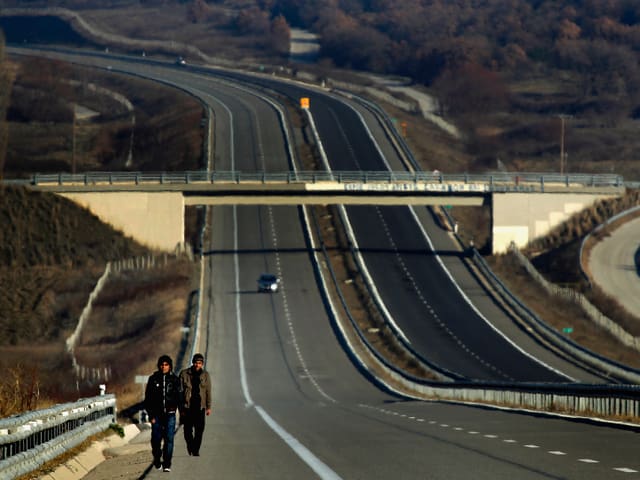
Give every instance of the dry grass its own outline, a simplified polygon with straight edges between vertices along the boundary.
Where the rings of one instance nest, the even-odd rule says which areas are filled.
[[[47,475],[52,473],[61,465],[74,458],[81,453],[87,450],[94,442],[98,442],[113,434],[119,434],[119,429],[117,425],[112,425],[111,427],[103,432],[90,436],[78,445],[66,451],[54,459],[47,462],[41,466],[27,474],[15,478],[14,480],[36,480],[44,478]]]
[[[417,115],[397,110],[386,104],[385,108],[397,121],[407,123],[406,139],[423,169],[450,172],[491,170],[498,167],[498,157],[509,170],[557,171],[558,137],[557,122],[548,116],[516,112],[478,119],[459,119],[459,125],[467,128],[466,140],[457,140]],[[164,90],[147,89],[148,84],[112,76],[110,87],[136,99],[139,119],[146,122],[140,131],[149,133],[138,139],[144,151],[154,151],[140,165],[158,170],[187,167],[189,159],[198,156],[201,140],[199,122],[201,114],[196,107],[181,108],[185,116],[167,110],[167,105],[175,102]],[[206,52],[231,58],[251,58],[256,39],[230,38],[225,26],[229,17],[222,7],[214,9],[219,18],[216,25],[186,24],[184,6],[175,6],[171,9],[97,10],[82,13],[93,22],[114,33],[192,43]],[[169,351],[179,342],[169,324],[180,325],[185,321],[178,313],[185,308],[184,289],[174,298],[183,298],[174,302],[164,288],[158,287],[158,297],[129,297],[118,311],[110,312],[106,300],[101,311],[101,322],[113,322],[113,332],[106,326],[86,336],[87,345],[79,347],[90,361],[89,352],[106,339],[116,345],[130,345],[134,338],[150,348],[140,363],[128,358],[122,365],[140,365],[139,372],[149,373],[155,369],[155,353]],[[580,119],[567,127],[567,142],[572,170],[640,174],[633,157],[637,140],[635,121],[612,127],[597,125],[593,119]],[[68,142],[55,143],[56,139],[69,138],[69,124],[15,124],[13,142],[15,157],[15,171],[40,170],[43,165],[55,171],[70,169]],[[380,328],[380,321],[340,237],[334,236],[326,239],[332,249],[331,258],[342,281],[353,280],[343,288],[363,331]],[[86,128],[83,132],[83,164],[92,168],[99,164],[114,169],[118,142],[122,142],[121,119],[114,118],[112,126],[100,129]],[[485,250],[490,238],[488,215],[486,208],[479,216],[473,208],[454,208],[451,212],[458,222],[462,239]],[[576,313],[569,310],[561,315],[565,306],[557,305],[543,293],[523,297],[533,309],[540,308],[540,316],[549,322],[563,327],[569,319],[575,324]],[[553,264],[554,260],[567,265],[576,264],[561,245],[574,245],[570,242],[551,241],[541,248],[548,254],[541,263]],[[529,79],[527,85],[514,85],[513,92],[521,95],[558,91],[559,83],[552,79],[541,80]],[[529,285],[505,260],[495,259],[496,269],[507,283]],[[147,301],[164,305],[165,310],[174,312],[170,320],[141,314]],[[386,349],[391,357],[398,356],[394,347],[379,330],[371,335],[370,341]],[[300,156],[310,169],[316,168],[314,148],[303,142],[299,147]],[[31,305],[58,305],[42,286],[37,301],[26,301]],[[591,334],[587,324],[576,329],[576,339],[588,338],[603,339],[598,332]],[[151,132],[165,129],[171,142],[160,144],[151,142]],[[320,206],[315,213],[329,225],[336,220],[335,213]],[[193,209],[187,215],[192,228],[188,238],[197,239],[194,228],[201,220]],[[138,395],[137,387],[122,385],[121,396],[133,399]],[[70,324],[59,328],[61,338],[77,316],[77,306],[68,308]],[[151,159],[166,151],[172,160],[162,164],[151,164]],[[129,328],[123,320],[132,315],[136,317],[135,327]],[[292,114],[293,121],[304,131],[304,121]],[[411,359],[400,359],[408,369],[414,368]],[[21,345],[6,348],[19,356]],[[184,119],[184,129],[171,130]],[[45,158],[37,158],[41,151],[52,152]],[[46,276],[40,282],[52,284],[50,277]],[[161,343],[166,334],[171,341],[167,344]],[[55,343],[45,348],[55,352]],[[177,137],[183,143],[173,144]]]
[[[619,362],[640,369],[640,353],[623,345],[588,319],[579,307],[555,298],[536,286],[531,278],[507,255],[491,256],[491,222],[489,207],[453,207],[449,212],[459,225],[459,235],[465,245],[472,243],[484,255],[494,271],[511,290],[517,296],[542,319],[561,332],[564,327],[573,326],[572,339],[586,348]],[[590,287],[580,270],[579,246],[582,238],[613,216],[640,203],[640,192],[631,190],[621,197],[597,202],[592,207],[579,212],[545,236],[531,243],[524,251],[536,267],[550,282],[579,290],[603,313],[634,335],[640,335],[640,320],[628,312],[613,299],[605,294],[596,286]],[[459,171],[474,171],[480,166],[473,158],[464,142],[450,138],[435,127],[418,127],[421,123],[415,115],[400,111],[385,104],[385,109],[400,121],[405,121],[410,125],[415,121],[418,135],[407,135],[407,140],[424,170]],[[554,171],[557,165],[556,157],[535,159],[538,171]],[[613,130],[601,129],[599,135],[609,134],[607,139],[599,139],[609,145],[619,132]],[[617,225],[612,225],[599,235],[607,235]],[[625,160],[626,167],[635,169],[633,162]],[[432,152],[439,152],[439,156],[434,159]],[[584,255],[587,259],[589,245]],[[598,235],[592,241],[598,241]]]
[[[29,405],[6,395],[7,377],[0,378],[0,404],[13,407],[2,410],[3,415],[96,394],[98,379],[74,380],[70,357],[65,350],[65,340],[73,330],[90,294],[108,261],[149,254],[148,249],[99,221],[95,216],[62,197],[16,188],[2,187],[0,192],[0,366],[5,372],[15,368],[28,372],[37,372],[37,393]],[[178,358],[183,352],[181,326],[186,322],[192,297],[194,264],[182,262],[154,272],[156,279],[151,281],[148,273],[127,275],[102,303],[98,317],[90,319],[86,332],[90,346],[80,346],[79,351],[91,366],[111,367],[112,376],[107,390],[118,393],[118,406],[121,411],[140,401],[140,387],[132,385],[134,374],[148,375],[155,370],[157,357],[164,352]],[[123,94],[135,104],[137,124],[135,144],[154,156],[134,155],[135,170],[199,169],[202,158],[202,106],[191,97],[153,83],[121,76],[99,74],[83,68],[64,69],[68,78],[94,83]],[[39,171],[69,171],[71,167],[68,145],[70,126],[64,112],[46,114],[61,120],[31,123],[23,119],[44,114],[31,110],[40,104],[19,101],[13,110],[8,168],[17,176]],[[78,155],[77,170],[120,167],[112,162],[120,144],[129,142],[130,134],[120,135],[121,112],[103,98],[80,93],[48,79],[35,97],[45,99],[61,88],[70,101],[77,101],[104,113],[99,122],[85,127],[82,156]],[[27,85],[32,95],[36,90],[33,71],[50,69],[49,64],[28,62],[17,76],[17,86]],[[202,216],[196,209],[187,209],[185,238],[197,244]],[[109,321],[118,326],[112,330]]]
[[[327,250],[329,262],[337,282],[334,288],[338,288],[348,307],[348,312],[344,312],[344,321],[348,322],[346,315],[350,315],[367,341],[375,350],[379,354],[389,362],[404,371],[416,377],[427,379],[436,379],[421,363],[405,350],[391,330],[369,293],[368,289],[350,249],[350,243],[346,235],[336,206],[327,205],[314,207],[313,212],[322,237],[322,242]],[[366,347],[360,346],[360,341],[357,335],[350,334],[351,340],[363,353],[367,354]],[[340,305],[341,303],[336,291],[331,286],[331,293],[334,297],[334,305]],[[379,377],[386,378],[387,374],[383,372],[377,372]]]
[[[509,290],[535,313],[540,318],[560,332],[567,327],[573,328],[570,338],[579,344],[610,359],[640,369],[640,352],[624,346],[611,335],[594,324],[576,304],[552,297],[533,281],[529,274],[523,269],[512,254],[505,254],[487,257],[487,261],[496,275],[505,283]]]
[[[205,21],[194,23],[188,19],[188,3],[163,4],[160,9],[154,4],[149,7],[135,5],[117,9],[87,10],[82,11],[83,18],[101,30],[126,37],[175,42],[194,46],[206,54],[236,61],[257,62],[259,57],[263,63],[267,59],[261,49],[263,39],[257,36],[236,34],[233,24],[238,10],[209,2],[208,6],[209,12]],[[163,52],[146,51],[147,55]]]
[[[76,66],[61,66],[59,62],[29,59],[17,61],[14,66],[17,74],[8,117],[10,133],[4,177],[17,177],[36,172],[47,173],[70,172],[75,168],[76,172],[103,170],[192,170],[200,168],[202,160],[203,131],[200,124],[204,114],[202,106],[196,99],[179,91],[143,79]],[[94,120],[78,120],[74,129],[72,108],[76,104],[100,113]],[[119,93],[135,106],[131,113],[105,93],[88,87],[96,84],[105,90]],[[133,165],[126,167],[132,137],[133,141]],[[41,73],[57,69],[61,70],[58,75]],[[135,114],[135,125],[132,130],[131,116]],[[75,130],[75,156],[73,145]]]

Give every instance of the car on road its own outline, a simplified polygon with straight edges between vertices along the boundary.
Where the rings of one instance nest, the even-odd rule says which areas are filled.
[[[278,292],[280,284],[280,279],[274,274],[265,273],[259,276],[257,281],[258,287],[258,292],[266,292],[273,293]]]

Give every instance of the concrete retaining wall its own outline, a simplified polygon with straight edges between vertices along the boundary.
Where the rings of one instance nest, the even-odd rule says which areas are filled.
[[[493,193],[492,198],[492,253],[505,253],[512,241],[519,248],[526,246],[528,242],[545,235],[553,228],[566,220],[572,215],[590,206],[598,199],[609,198],[616,195],[599,193],[593,194],[578,193],[574,194],[566,193]]]
[[[183,243],[185,227],[184,216],[184,200],[181,192],[113,192],[75,193],[60,194],[88,209],[102,220],[148,247],[165,251],[174,251],[177,245]]]

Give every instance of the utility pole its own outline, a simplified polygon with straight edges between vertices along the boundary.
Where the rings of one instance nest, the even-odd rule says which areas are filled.
[[[76,174],[76,105],[74,102],[73,107],[73,112],[72,133],[72,174]]]
[[[565,120],[572,117],[569,115],[561,114],[557,116],[559,117],[561,122],[560,145],[560,175],[564,174],[565,164],[566,159],[565,154]]]

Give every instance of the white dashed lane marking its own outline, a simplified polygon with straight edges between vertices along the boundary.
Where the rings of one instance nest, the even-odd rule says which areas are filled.
[[[387,224],[380,207],[376,207],[376,212],[378,217],[396,258],[396,262],[417,297],[429,313],[440,328],[444,331],[465,351],[477,361],[497,374],[512,381],[514,379],[495,366],[491,364],[470,348],[449,328],[446,322],[442,320],[422,292],[421,288],[415,280],[404,260]]]
[[[303,372],[302,377],[308,379],[314,387],[324,398],[333,403],[337,403],[337,401],[329,395],[322,389],[314,375],[310,371],[307,365],[298,343],[296,334],[294,328],[294,324],[288,303],[288,299],[285,281],[283,277],[280,254],[278,250],[278,238],[276,232],[275,217],[274,219],[273,209],[270,205],[267,210],[269,218],[270,226],[272,231],[273,245],[275,252],[275,261],[277,274],[281,281],[280,293],[282,301],[284,314],[287,324],[292,344],[301,366]]]
[[[442,428],[449,428],[454,431],[466,433],[470,435],[480,435],[484,438],[491,439],[500,439],[499,435],[491,434],[482,434],[481,432],[473,430],[466,430],[465,428],[457,426],[450,426],[449,424],[441,423],[435,420],[428,420],[423,418],[401,414],[397,412],[374,407],[369,405],[360,404],[359,407],[375,410],[383,414],[396,416],[409,419],[418,422],[427,423]],[[627,467],[615,467],[611,470],[622,473],[638,473],[638,470]],[[568,453],[558,450],[550,450],[545,452],[547,454],[561,457],[568,456]],[[600,464],[599,460],[588,458],[578,458],[577,461],[586,464]],[[534,444],[523,444],[521,447],[531,449],[540,449],[541,446]],[[502,442],[517,445],[519,441],[509,438],[501,440]]]

